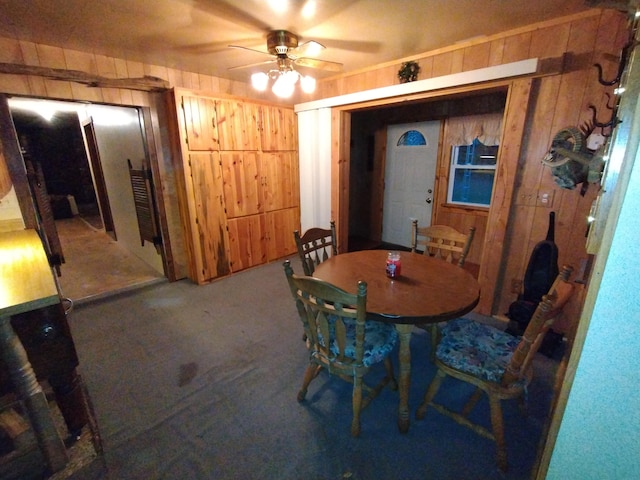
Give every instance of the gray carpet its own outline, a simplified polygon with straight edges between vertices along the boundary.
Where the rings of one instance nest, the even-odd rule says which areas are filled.
[[[106,472],[98,461],[72,478],[145,479],[356,479],[529,479],[536,456],[540,434],[548,408],[555,363],[543,356],[536,360],[537,377],[530,389],[530,415],[522,418],[514,401],[504,405],[510,471],[504,476],[494,466],[494,444],[430,409],[423,421],[412,420],[410,431],[402,436],[396,427],[398,393],[386,389],[363,413],[361,438],[354,439],[350,435],[350,385],[323,373],[311,386],[306,403],[298,404],[295,398],[306,366],[307,352],[301,337],[302,331],[280,262],[275,262],[200,287],[188,281],[161,284],[75,308],[68,316],[80,358],[80,370],[91,394],[104,441]],[[417,328],[412,338],[412,385],[409,403],[413,413],[436,369],[428,362],[429,338]],[[451,380],[442,387],[437,398],[459,404],[470,388]],[[488,404],[483,400],[476,411],[488,423]],[[303,271],[296,258],[292,262],[295,272]]]

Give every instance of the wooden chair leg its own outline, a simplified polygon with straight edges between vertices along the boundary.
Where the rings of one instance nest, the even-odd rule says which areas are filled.
[[[321,366],[310,363],[305,371],[305,373],[302,386],[298,393],[297,398],[298,402],[302,402],[305,399],[308,387],[312,380],[317,376],[319,372],[322,367]]]
[[[476,388],[476,389],[466,403],[461,412],[462,415],[466,417],[468,416],[482,396],[483,392],[481,388]]]
[[[384,364],[388,381],[390,385],[391,390],[397,390],[398,388],[397,380],[396,379],[393,370],[393,366],[391,361],[388,357],[384,359]]]
[[[354,437],[358,437],[360,433],[360,414],[362,406],[362,379],[360,375],[356,375],[353,380],[352,405],[353,412],[353,416],[351,428],[351,435]]]
[[[526,387],[521,396],[518,397],[517,400],[519,410],[522,416],[526,417],[528,414],[528,393]]]
[[[425,413],[428,406],[435,396],[442,382],[446,376],[446,373],[441,370],[438,370],[427,391],[423,403],[419,407],[416,412],[416,418],[420,419],[424,418]]]
[[[503,419],[500,399],[494,396],[489,395],[490,412],[492,428],[496,444],[496,461],[499,469],[503,472],[507,472],[507,460],[506,447],[504,433]]]

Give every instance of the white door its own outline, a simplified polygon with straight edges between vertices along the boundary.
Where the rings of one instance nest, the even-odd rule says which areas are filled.
[[[431,219],[440,129],[440,121],[426,122],[392,125],[387,128],[387,146],[385,168],[385,179],[382,242],[411,247],[411,223],[413,218],[418,219],[419,225],[426,226],[431,223]]]

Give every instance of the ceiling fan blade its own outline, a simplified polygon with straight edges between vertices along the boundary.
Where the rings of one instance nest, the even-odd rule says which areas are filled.
[[[243,65],[228,68],[229,71],[243,69],[252,67],[257,66],[265,65],[275,63],[277,63],[277,59],[271,59],[273,60],[268,60],[261,62],[254,63]]]
[[[273,56],[271,53],[264,51],[251,48],[240,45],[228,45],[229,48],[234,48],[246,50],[264,55]]]
[[[300,66],[319,69],[326,70],[324,71],[338,72],[342,71],[343,63],[334,62],[302,57],[304,58],[298,58],[294,60],[295,64]]]
[[[287,56],[293,60],[303,57],[308,56],[313,56],[318,55],[321,51],[325,49],[325,46],[320,43],[313,40],[310,40],[301,44],[287,52]]]
[[[237,2],[202,0],[194,0],[193,3],[196,10],[212,15],[216,17],[225,19],[233,23],[253,30],[264,31],[269,29],[270,25],[261,20],[258,15],[254,15],[254,13],[250,13],[251,8],[247,8],[247,4],[243,4],[244,8],[230,4]]]
[[[342,40],[333,38],[320,38],[319,41],[329,49],[333,50],[337,49],[365,53],[376,53],[380,51],[382,47],[382,43],[377,41]]]

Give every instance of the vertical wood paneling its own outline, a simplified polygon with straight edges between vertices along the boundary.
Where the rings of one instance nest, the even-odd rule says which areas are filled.
[[[491,45],[490,43],[482,43],[468,47],[463,50],[463,56],[462,71],[468,71],[487,67],[490,65]]]
[[[23,61],[27,65],[40,65],[37,46],[35,43],[26,41],[19,41],[20,48]]]
[[[501,38],[493,41],[490,44],[490,50],[488,62],[489,66],[494,66],[499,65],[503,63],[503,59],[505,51],[505,39]]]
[[[479,275],[479,279],[483,290],[477,310],[481,314],[492,314],[497,295],[501,294],[499,288],[501,283],[502,273],[502,263],[507,236],[507,230],[521,145],[525,124],[525,113],[528,109],[529,100],[532,83],[531,79],[514,80],[509,91],[503,124],[499,155],[499,161],[496,172],[492,204],[487,222],[487,230],[485,238],[485,245],[490,246],[483,250]]]
[[[419,78],[422,79],[428,79],[433,77],[433,63],[434,65],[433,57],[428,57],[419,60],[420,71]],[[396,73],[397,75],[397,70]]]
[[[118,78],[115,61],[114,57],[109,57],[102,55],[95,55],[96,67],[98,75],[110,78]],[[121,98],[120,89],[114,88],[101,88],[102,95],[103,99],[106,103],[119,104],[121,103]]]
[[[514,209],[509,229],[510,240],[506,246],[507,255],[503,264],[504,277],[502,291],[496,308],[496,312],[506,312],[509,304],[517,298],[517,292],[511,292],[511,281],[522,281],[529,257],[535,243],[545,238],[547,216],[543,217],[542,222],[536,222],[536,208],[537,198],[540,192],[540,184],[543,171],[542,159],[548,150],[549,145],[548,141],[552,134],[551,128],[561,80],[556,76],[536,80],[532,100],[531,110],[533,113],[529,119],[527,127],[528,131],[523,140],[522,155],[518,173],[520,184],[514,193]],[[553,186],[548,189],[556,192],[557,188]]]
[[[463,71],[464,51],[463,49],[458,49],[451,52],[452,57],[451,58],[451,73],[458,73]]]
[[[331,116],[331,156],[332,160],[331,171],[331,183],[332,187],[331,198],[331,218],[335,219],[338,239],[338,251],[348,251],[349,213],[349,182],[350,164],[348,160],[348,145],[350,145],[351,131],[351,113],[332,109]]]
[[[585,89],[587,88],[589,80],[597,82],[593,76],[592,59],[591,53],[595,45],[595,34],[597,30],[598,19],[589,18],[571,24],[567,47],[569,51],[574,53],[578,59],[584,53],[586,61],[577,60],[575,65],[571,65],[569,71],[562,76],[559,93],[559,100],[556,104],[555,113],[552,126],[554,133],[567,126],[579,126],[581,108],[584,102]]]
[[[200,75],[199,81],[200,89],[206,92],[214,92],[218,89],[214,83],[214,78],[210,76],[206,75]]]
[[[532,32],[531,44],[529,52],[530,57],[535,58],[550,58],[559,57],[567,50],[566,47],[570,31],[570,24],[560,24],[539,29]]]
[[[503,52],[502,63],[509,63],[524,60],[533,56],[530,53],[532,34],[528,32],[525,33],[509,36],[504,39],[504,50]]]
[[[451,52],[441,54],[433,56],[433,66],[432,73],[433,77],[437,77],[450,74],[452,73],[452,69],[453,55]]]
[[[22,53],[19,42],[17,40],[0,37],[0,62],[7,63],[21,63],[23,60]]]

